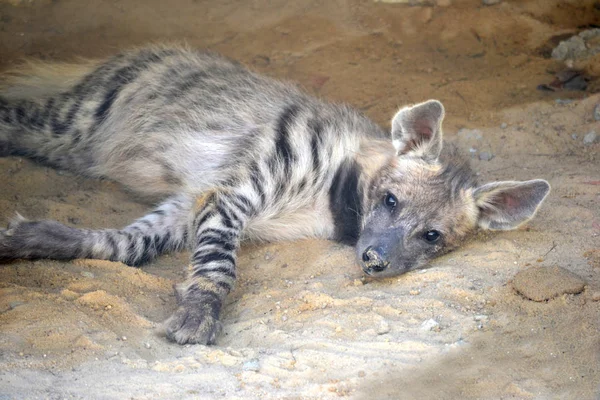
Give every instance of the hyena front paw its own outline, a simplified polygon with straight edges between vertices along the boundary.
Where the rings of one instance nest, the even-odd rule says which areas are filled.
[[[189,296],[181,301],[177,310],[165,323],[166,327],[166,335],[169,340],[182,344],[214,344],[222,326],[219,319],[221,304],[221,299],[215,294],[211,292],[204,292],[198,295]]]

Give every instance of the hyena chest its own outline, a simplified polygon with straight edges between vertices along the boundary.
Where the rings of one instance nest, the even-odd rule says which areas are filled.
[[[246,239],[253,240],[275,241],[284,240],[292,240],[309,237],[328,238],[333,238],[335,233],[334,220],[328,204],[327,196],[320,195],[309,201],[307,201],[302,204],[295,203],[290,205],[267,210],[249,222],[245,232]]]

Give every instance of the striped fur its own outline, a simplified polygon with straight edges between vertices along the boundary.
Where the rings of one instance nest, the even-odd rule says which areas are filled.
[[[23,155],[53,166],[89,176],[112,179],[144,198],[163,201],[153,212],[124,228],[93,231],[68,227],[53,221],[30,222],[18,217],[0,235],[0,259],[29,258],[98,258],[139,265],[163,253],[188,248],[192,251],[187,281],[177,287],[179,308],[165,324],[168,338],[179,343],[214,343],[220,327],[219,316],[224,297],[233,289],[236,277],[236,253],[243,239],[288,240],[304,237],[326,238],[357,246],[357,255],[366,273],[377,276],[399,274],[424,265],[432,258],[452,248],[479,225],[496,229],[510,229],[531,218],[550,188],[544,180],[477,185],[470,168],[452,152],[442,152],[443,107],[437,100],[403,108],[392,121],[392,136],[350,107],[323,102],[306,95],[294,86],[257,75],[218,55],[181,48],[158,46],[124,52],[102,62],[88,61],[80,65],[32,65],[16,74],[6,74],[0,87],[0,155]],[[441,234],[441,240],[427,244],[433,230]]]

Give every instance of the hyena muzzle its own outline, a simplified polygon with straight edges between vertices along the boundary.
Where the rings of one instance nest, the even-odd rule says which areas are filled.
[[[0,88],[0,155],[23,156],[84,175],[112,179],[143,198],[160,201],[155,210],[122,229],[88,230],[72,228],[54,221],[29,221],[17,216],[0,235],[0,259],[35,258],[69,259],[94,257],[138,266],[161,254],[186,248],[191,251],[188,279],[177,288],[178,309],[165,324],[167,337],[179,343],[214,343],[220,326],[219,317],[225,296],[232,290],[236,278],[235,255],[243,239],[287,240],[305,237],[329,238],[356,246],[357,258],[366,274],[383,277],[400,274],[425,265],[429,260],[452,249],[478,227],[486,229],[512,229],[531,218],[551,188],[545,180],[496,182],[478,186],[467,164],[451,149],[442,149],[443,105],[433,100],[401,109],[393,118],[391,135],[350,107],[318,101],[290,85],[263,77],[215,54],[167,46],[143,48],[121,53],[107,60],[74,65],[30,63],[4,75]]]

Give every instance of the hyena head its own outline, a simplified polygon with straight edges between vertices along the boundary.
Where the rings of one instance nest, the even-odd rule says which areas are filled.
[[[444,115],[444,108],[440,102],[432,100],[399,111],[392,120],[392,136],[398,155],[377,172],[367,190],[365,209],[360,236],[357,245],[357,255],[365,274],[381,277],[397,275],[423,266],[433,258],[453,249],[467,236],[478,228],[497,230],[512,230],[532,217],[550,190],[549,183],[543,180],[495,182],[477,186],[475,178],[466,161],[452,149],[442,151],[442,132],[441,125]]]

